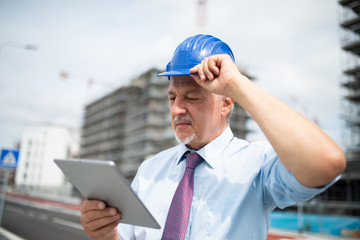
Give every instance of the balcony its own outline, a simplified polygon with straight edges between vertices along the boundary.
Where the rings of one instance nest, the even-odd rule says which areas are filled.
[[[350,81],[342,83],[342,87],[343,86],[349,89],[358,90],[360,89],[360,81]]]
[[[351,9],[356,13],[360,13],[360,4],[359,0],[340,0],[339,3],[339,4],[343,6]]]
[[[357,40],[349,44],[343,46],[343,48],[345,51],[349,51],[357,55],[358,56],[360,56],[360,40]]]
[[[354,102],[360,102],[360,90],[357,90],[353,92],[353,93],[346,96],[344,97],[347,99]]]
[[[359,77],[360,75],[360,66],[356,66],[354,67],[344,71],[345,74],[352,76]]]
[[[351,19],[342,23],[341,25],[342,27],[350,30],[356,33],[360,34],[360,17],[356,17],[356,18]]]

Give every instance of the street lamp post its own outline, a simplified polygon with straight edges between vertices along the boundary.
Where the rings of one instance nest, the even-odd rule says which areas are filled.
[[[33,44],[24,44],[8,41],[6,42],[0,43],[0,54],[2,49],[2,48],[6,47],[10,47],[23,49],[28,50],[37,50],[37,46]]]
[[[9,176],[9,169],[7,168],[5,168],[4,176],[3,177],[2,190],[0,198],[0,225],[1,225],[3,209],[4,209],[4,205],[6,196],[6,192],[7,184]],[[1,50],[5,47],[10,47],[23,49],[28,50],[37,50],[37,46],[33,44],[24,44],[13,42],[8,41],[6,42],[0,43],[0,56],[1,54]]]

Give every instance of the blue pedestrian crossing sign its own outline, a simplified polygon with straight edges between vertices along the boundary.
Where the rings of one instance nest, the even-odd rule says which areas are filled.
[[[2,149],[1,151],[0,160],[0,168],[17,168],[18,161],[19,157],[19,150],[6,149]]]

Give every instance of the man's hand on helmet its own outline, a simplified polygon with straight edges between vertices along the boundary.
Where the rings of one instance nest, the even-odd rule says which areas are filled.
[[[204,59],[201,63],[189,70],[192,73],[198,73],[189,75],[201,86],[207,90],[213,93],[223,95],[228,97],[233,98],[233,87],[235,83],[241,79],[248,79],[240,73],[237,67],[228,54],[222,54],[218,55],[213,55]]]

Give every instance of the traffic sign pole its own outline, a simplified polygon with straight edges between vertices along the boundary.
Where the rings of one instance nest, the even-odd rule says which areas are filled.
[[[9,174],[9,170],[10,168],[15,169],[17,168],[19,153],[19,151],[17,150],[6,149],[2,149],[0,155],[0,168],[3,168],[5,171],[3,179],[1,195],[0,206],[0,225],[1,227],[3,211],[5,203],[7,186],[8,182]]]
[[[2,218],[3,212],[6,196],[6,190],[8,182],[9,172],[9,168],[5,168],[5,172],[4,174],[2,187],[1,194],[0,211],[0,227],[2,224]]]

